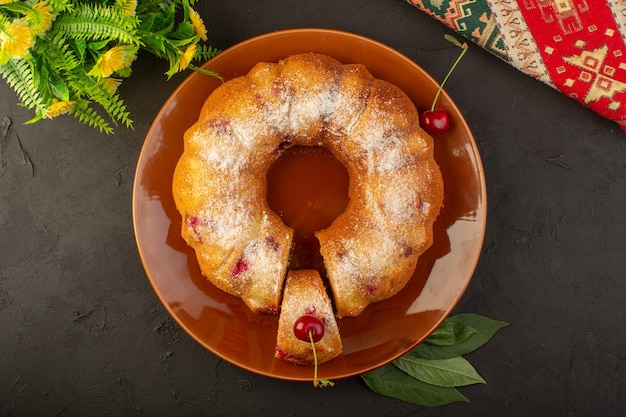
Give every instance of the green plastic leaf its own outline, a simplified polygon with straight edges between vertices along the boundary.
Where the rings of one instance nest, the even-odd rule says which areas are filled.
[[[45,57],[42,53],[42,55],[36,57],[33,62],[34,67],[33,72],[33,84],[39,89],[42,95],[45,95],[46,91],[42,91],[49,86],[45,84],[48,83],[49,71],[45,61]]]
[[[42,119],[42,115],[39,113],[37,113],[34,117],[29,120],[23,123],[26,125],[33,124],[37,122]]]
[[[139,22],[136,17],[122,13],[119,9],[108,7],[92,2],[80,3],[75,5],[70,12],[56,16],[54,26],[54,30],[72,39],[81,39],[97,41],[106,39],[120,43],[127,44],[140,44],[140,39],[134,34]]]
[[[49,83],[50,88],[54,96],[59,99],[68,101],[70,96],[68,86],[63,80],[58,79],[50,82]]]
[[[191,63],[188,67],[188,68],[199,73],[213,77],[217,78],[218,79],[223,82],[224,81],[222,77],[217,73],[205,69],[200,67],[198,67],[192,64]]]
[[[430,407],[435,407],[457,402],[468,402],[470,401],[455,388],[441,387],[425,383],[414,378],[392,365],[387,365],[362,375],[362,379],[370,389],[378,394],[398,399],[403,401]]]
[[[461,321],[455,320],[452,318],[447,318],[426,340],[426,342],[436,345],[445,346],[455,345],[464,341],[474,333],[477,333],[475,329]]]
[[[128,66],[119,70],[114,74],[118,77],[123,78],[128,78],[131,76],[132,72],[132,67],[130,66]]]
[[[73,45],[78,57],[82,60],[86,59],[85,58],[85,52],[87,47],[87,43],[86,40],[82,39],[73,39],[72,41]]]
[[[413,354],[426,359],[442,359],[451,358],[467,354],[479,348],[492,338],[497,331],[502,328],[508,326],[508,323],[491,319],[477,314],[468,313],[466,314],[460,314],[453,316],[448,319],[451,323],[460,322],[472,328],[477,331],[473,333],[462,342],[448,346],[440,346],[425,342],[420,344],[411,351]]]
[[[0,76],[5,79],[6,83],[17,93],[21,101],[21,105],[35,110],[36,113],[40,112],[48,106],[46,102],[34,81],[33,68],[33,64],[27,60],[22,60],[10,59],[0,67]],[[37,117],[31,120],[36,121]]]
[[[169,44],[177,48],[182,49],[186,48],[189,44],[193,43],[194,39],[192,38],[187,38],[183,39],[168,39]]]
[[[106,47],[110,40],[106,39],[105,40],[90,42],[87,45],[90,50],[95,51],[99,51]]]
[[[147,36],[142,39],[146,48],[157,55],[161,57],[166,54],[166,50],[163,38],[155,36]]]
[[[33,10],[29,7],[19,2],[5,2],[2,7],[3,9],[8,10],[22,14],[28,14],[33,13]]]
[[[192,38],[195,36],[195,32],[193,26],[190,22],[181,22],[183,23],[179,24],[176,30],[173,34],[174,37],[178,39],[185,39]]]
[[[208,60],[214,57],[221,52],[220,50],[207,45],[197,44],[196,53],[194,59],[204,61]]]
[[[151,14],[152,15],[147,15],[140,24],[138,30],[144,32],[151,32],[154,25],[155,19],[155,15]]]
[[[481,383],[482,384],[486,383],[485,381],[468,361],[461,357],[457,357],[445,359],[425,359],[409,353],[393,362],[393,365],[415,378],[426,383],[443,387],[458,387]]]
[[[162,8],[156,12],[150,12],[140,15],[141,20],[145,20],[150,19],[150,31],[155,34],[165,35],[171,32],[175,23],[176,5],[173,3],[166,7]]]

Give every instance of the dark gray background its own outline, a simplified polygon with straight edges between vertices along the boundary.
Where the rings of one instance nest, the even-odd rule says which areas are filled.
[[[488,189],[488,226],[482,255],[473,279],[455,312],[473,312],[512,323],[485,346],[468,357],[488,383],[461,389],[472,402],[429,409],[373,394],[358,377],[337,382],[334,388],[319,390],[309,384],[267,379],[224,362],[199,346],[170,318],[150,287],[137,254],[131,219],[131,193],[136,160],[152,119],[183,76],[166,81],[164,63],[144,55],[134,64],[134,76],[122,85],[122,93],[135,120],[134,131],[119,127],[115,136],[104,136],[68,117],[27,126],[22,124],[33,116],[29,110],[18,107],[14,93],[0,82],[0,117],[10,128],[1,130],[0,189],[0,416],[156,415],[293,416],[619,416],[626,409],[625,348],[626,248],[624,210],[626,203],[626,133],[581,105],[521,73],[477,47],[472,46],[446,88],[465,115],[482,153]],[[247,1],[204,1],[197,5],[207,25],[212,45],[223,49],[255,35],[286,28],[321,27],[340,29],[371,37],[401,51],[441,81],[459,51],[442,39],[447,29],[401,0]]]

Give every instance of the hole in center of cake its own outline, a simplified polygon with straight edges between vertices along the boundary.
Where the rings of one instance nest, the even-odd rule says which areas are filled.
[[[286,225],[294,229],[294,244],[289,269],[317,269],[324,276],[323,262],[319,251],[319,243],[314,233],[330,226],[337,216],[344,212],[349,200],[348,195],[349,176],[345,167],[328,149],[321,147],[311,147],[297,146],[284,151],[278,160],[269,169],[267,175],[267,201],[270,208],[279,215]]]

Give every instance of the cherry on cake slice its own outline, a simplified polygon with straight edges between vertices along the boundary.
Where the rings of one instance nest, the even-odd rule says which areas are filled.
[[[343,348],[337,324],[332,306],[319,273],[315,270],[288,271],[283,297],[279,321],[275,357],[292,364],[303,365],[314,365],[316,355],[318,364],[330,361],[341,354]],[[311,337],[315,345],[315,357],[311,341]]]

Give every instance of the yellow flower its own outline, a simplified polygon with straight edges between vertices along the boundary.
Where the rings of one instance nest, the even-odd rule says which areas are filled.
[[[17,19],[0,29],[0,44],[5,53],[11,58],[19,58],[27,54],[29,49],[34,43],[34,38],[33,33],[27,22],[21,19]]]
[[[52,21],[55,17],[52,10],[52,7],[45,2],[46,1],[42,1],[32,6],[33,13],[29,13],[27,19],[30,25],[31,29],[35,35],[39,35],[45,32],[51,25]]]
[[[111,78],[105,78],[104,80],[103,78],[101,85],[104,90],[108,93],[111,94],[115,93],[115,92],[121,83],[121,79]]]
[[[3,4],[7,4],[12,3],[16,0],[0,0],[0,5]]]
[[[126,45],[119,45],[110,49],[100,56],[93,68],[92,68],[88,74],[92,76],[99,76],[104,78],[108,77],[113,73],[129,66],[136,57],[137,47]]]
[[[67,112],[74,107],[74,102],[68,101],[62,100],[64,101],[59,101],[53,98],[52,103],[48,108],[43,116],[45,118],[51,119]]]
[[[207,40],[207,31],[203,21],[200,16],[195,10],[190,8],[190,12],[189,14],[190,20],[196,34],[203,40]]]
[[[182,71],[182,70],[186,69],[191,62],[195,55],[196,51],[196,44],[192,44],[187,47],[187,49],[182,54],[182,56],[178,62],[177,67],[178,71]]]
[[[124,12],[125,13],[129,15],[135,15],[136,8],[137,4],[137,0],[117,0],[116,3],[119,7],[121,7]]]

